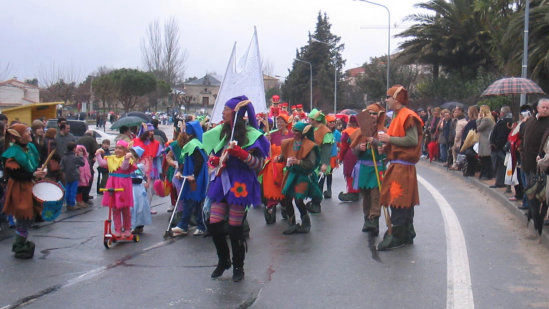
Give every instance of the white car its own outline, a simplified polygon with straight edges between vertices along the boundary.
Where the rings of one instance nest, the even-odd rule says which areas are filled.
[[[103,140],[106,139],[110,140],[110,149],[114,149],[115,147],[115,139],[117,135],[109,134],[97,129],[91,129],[89,130],[93,131],[93,135],[99,145],[100,146]]]

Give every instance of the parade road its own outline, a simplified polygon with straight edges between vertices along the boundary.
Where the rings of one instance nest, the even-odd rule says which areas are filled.
[[[526,219],[516,215],[459,175],[422,161],[418,166],[418,175],[421,205],[415,208],[416,237],[413,245],[390,251],[376,252],[373,245],[380,240],[360,231],[363,221],[361,202],[343,203],[334,198],[322,201],[322,213],[312,215],[312,228],[309,234],[282,235],[287,224],[278,213],[276,225],[265,225],[262,208],[251,208],[248,217],[251,229],[244,269],[246,274],[243,282],[233,283],[230,269],[217,281],[209,278],[218,260],[210,237],[190,236],[167,240],[162,238],[169,219],[169,199],[155,197],[152,208],[158,211],[151,226],[146,226],[140,242],[115,244],[109,251],[103,247],[103,223],[108,213],[95,197],[93,207],[62,214],[55,222],[40,223],[30,233],[36,244],[35,258],[28,260],[16,260],[11,253],[12,238],[4,231],[0,246],[0,308],[108,308],[395,308],[549,308],[549,297],[546,292],[549,287],[549,249],[535,239],[531,227],[526,229]],[[334,174],[334,196],[345,187],[340,170]],[[382,217],[380,238],[385,229]]]

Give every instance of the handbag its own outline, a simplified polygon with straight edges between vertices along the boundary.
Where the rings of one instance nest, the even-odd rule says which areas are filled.
[[[532,178],[532,180],[527,187],[525,191],[526,194],[528,199],[531,200],[537,199],[541,202],[544,202],[546,198],[546,192],[545,188],[547,179],[546,175],[540,172],[537,172]]]

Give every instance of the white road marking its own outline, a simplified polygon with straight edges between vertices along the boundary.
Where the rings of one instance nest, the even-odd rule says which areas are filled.
[[[459,221],[452,207],[439,191],[421,176],[417,176],[418,181],[427,189],[436,201],[442,215],[444,221],[447,249],[447,303],[446,308],[450,309],[459,308],[474,308],[474,302],[467,249],[464,235]]]

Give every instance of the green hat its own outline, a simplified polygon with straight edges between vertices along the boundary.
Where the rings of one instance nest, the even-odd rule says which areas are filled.
[[[311,111],[308,116],[310,119],[323,123],[327,122],[325,120],[325,116],[322,112],[315,108],[316,109],[311,110]]]
[[[303,122],[297,122],[297,123],[293,125],[293,130],[300,132],[306,137],[313,141],[314,141],[314,130],[311,125],[308,124]]]

